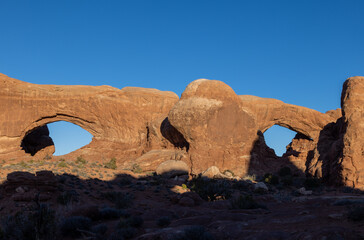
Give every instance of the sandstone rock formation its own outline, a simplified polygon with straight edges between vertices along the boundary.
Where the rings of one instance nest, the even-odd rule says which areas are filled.
[[[32,155],[36,157],[43,157],[37,155],[39,148],[50,146],[52,141],[47,139],[46,124],[57,121],[67,121],[75,124],[90,132],[94,136],[91,143],[70,155],[75,156],[83,155],[90,158],[94,156],[107,159],[114,157],[118,158],[139,156],[150,148],[162,145],[157,135],[151,144],[148,138],[152,138],[148,127],[154,119],[164,119],[173,105],[178,101],[178,96],[171,92],[163,92],[158,90],[130,87],[126,87],[121,90],[108,86],[93,87],[89,86],[67,86],[39,85],[23,82],[0,74],[0,159],[22,158]],[[39,146],[33,145],[36,137],[39,141]],[[54,150],[46,153],[53,153]]]
[[[129,168],[136,164],[145,171],[154,171],[164,162],[171,160],[184,161],[192,174],[202,173],[210,167],[215,166],[222,172],[229,170],[239,177],[248,174],[263,174],[267,172],[275,172],[283,166],[289,166],[295,173],[319,177],[332,184],[345,184],[352,187],[364,188],[364,167],[362,163],[364,154],[363,133],[364,77],[354,77],[347,80],[344,85],[342,97],[342,109],[333,110],[323,113],[307,108],[284,103],[278,100],[245,95],[240,97],[227,85],[221,81],[201,79],[194,81],[187,86],[180,99],[173,93],[150,89],[127,87],[120,90],[109,86],[62,86],[29,84],[0,74],[0,160],[42,158],[55,152],[53,144],[45,124],[62,120],[76,124],[88,131],[94,136],[92,142],[84,147],[64,157],[76,157],[81,155],[91,160],[116,158],[120,167]],[[274,125],[279,125],[297,132],[296,136],[287,147],[287,152],[281,157],[277,157],[273,150],[266,145],[263,133]]]
[[[351,77],[344,84],[341,100],[343,116],[344,126],[345,129],[343,139],[343,152],[340,161],[342,165],[342,174],[345,184],[349,186],[360,186],[364,189],[364,77]]]
[[[253,96],[239,96],[228,86],[222,82],[214,80],[199,79],[189,84],[179,100],[173,107],[168,116],[170,122],[185,138],[189,145],[190,163],[192,168],[196,173],[201,172],[211,166],[216,166],[223,171],[231,170],[240,175],[251,173],[263,174],[267,171],[273,171],[288,163],[287,157],[280,160],[265,144],[263,133],[272,126],[276,124],[290,129],[297,132],[306,139],[313,142],[310,147],[315,146],[322,129],[328,124],[336,121],[335,114],[324,114],[314,110],[284,103],[278,100],[261,98]],[[303,151],[291,150],[295,152],[298,163],[293,166],[304,172],[306,159],[298,156]]]
[[[240,99],[230,87],[220,81],[212,80],[200,79],[189,84],[183,93],[180,100],[175,104],[169,113],[168,118],[170,122],[184,137],[189,144],[190,162],[191,167],[195,173],[201,172],[212,166],[217,166],[220,170],[233,169],[237,172],[244,173],[248,166],[249,157],[256,134],[254,116],[246,110],[242,108]]]

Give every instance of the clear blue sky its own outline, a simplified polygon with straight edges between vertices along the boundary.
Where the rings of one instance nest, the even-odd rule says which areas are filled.
[[[357,0],[273,1],[228,1],[170,0],[166,1],[68,0],[57,1],[53,0],[1,0],[0,5],[0,72],[12,77],[38,84],[60,84],[109,85],[120,88],[127,86],[148,87],[173,91],[180,95],[188,83],[199,78],[218,79],[228,84],[239,94],[246,94],[279,99],[285,102],[315,109],[322,112],[340,107],[340,94],[343,81],[350,76],[364,75],[364,21],[363,17],[364,1]],[[271,140],[284,148],[286,143],[281,143],[284,134],[279,134],[278,138]]]

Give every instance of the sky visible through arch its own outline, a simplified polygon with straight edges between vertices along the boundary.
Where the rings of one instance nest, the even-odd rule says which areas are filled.
[[[93,85],[109,85],[119,88],[130,86],[153,88],[172,91],[180,95],[189,82],[199,78],[204,78],[221,80],[231,86],[237,94],[279,99],[285,102],[314,109],[323,112],[340,107],[340,97],[342,84],[346,78],[358,75],[364,75],[364,22],[363,17],[364,1],[357,0],[341,1],[331,0],[311,1],[271,0],[253,1],[216,1],[212,0],[160,1],[139,0],[135,1],[67,0],[60,1],[32,0],[5,0],[0,2],[0,72],[14,78],[38,84]],[[279,138],[273,141],[280,143],[286,134],[281,133]],[[72,140],[63,137],[64,130],[56,137],[68,141]]]

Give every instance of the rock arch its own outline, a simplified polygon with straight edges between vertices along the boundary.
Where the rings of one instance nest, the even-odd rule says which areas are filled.
[[[173,126],[183,135],[190,144],[190,164],[196,173],[205,170],[213,164],[223,170],[229,170],[233,169],[240,174],[247,174],[252,159],[263,161],[258,145],[266,149],[266,144],[261,144],[262,133],[274,125],[280,125],[301,134],[316,142],[321,130],[328,124],[337,120],[334,116],[310,109],[285,103],[279,100],[262,98],[248,95],[239,96],[227,85],[221,81],[200,79],[191,83],[187,86],[180,99],[173,107],[169,113],[168,118]]]
[[[342,115],[340,110],[323,113],[310,109],[285,103],[277,100],[244,95],[239,97],[228,85],[220,81],[201,79],[194,81],[187,86],[180,99],[173,92],[164,92],[152,89],[126,87],[120,90],[109,86],[71,86],[39,85],[23,82],[0,74],[0,159],[14,159],[27,156],[21,149],[21,141],[27,133],[50,122],[64,120],[78,125],[91,133],[94,137],[91,144],[72,153],[104,158],[117,157],[129,161],[153,149],[165,149],[177,147],[188,150],[186,161],[193,173],[198,173],[213,165],[223,170],[233,169],[237,175],[245,175],[254,160],[258,167],[265,155],[259,153],[260,149],[266,147],[261,134],[273,125],[279,125],[290,129],[298,133],[290,147],[293,153],[302,146],[306,151],[303,156],[297,155],[299,160],[309,161],[300,165],[311,171],[327,166],[328,175],[332,175],[331,169],[337,169],[342,178],[340,181],[350,186],[363,187],[364,183],[362,160],[364,152],[362,131],[363,105],[363,77],[355,77],[348,79],[344,85],[342,99]],[[328,144],[317,144],[327,138],[332,142]],[[285,158],[294,162],[293,155]],[[168,123],[161,124],[168,116]],[[327,159],[323,164],[320,157]],[[332,130],[339,134],[331,134]]]
[[[264,133],[268,129],[274,125],[278,125],[284,127],[313,139],[317,139],[321,130],[329,123],[337,120],[335,118],[327,114],[322,113],[312,109],[285,103],[279,100],[246,95],[239,96],[242,101],[242,105],[254,114],[257,124],[257,128]]]
[[[73,123],[90,132],[94,137],[91,143],[85,148],[77,150],[75,154],[111,156],[116,155],[121,156],[125,155],[132,156],[140,155],[147,147],[147,124],[156,119],[164,119],[170,109],[178,100],[178,96],[171,92],[164,92],[154,89],[149,89],[130,87],[119,89],[108,86],[74,86],[40,85],[23,82],[0,74],[0,101],[1,105],[0,118],[0,158],[27,157],[21,149],[21,143],[26,134],[37,128],[56,121],[65,121]],[[152,145],[158,146],[158,143]]]

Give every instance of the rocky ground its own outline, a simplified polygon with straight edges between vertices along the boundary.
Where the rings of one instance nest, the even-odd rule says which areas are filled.
[[[120,169],[112,159],[108,163],[88,162],[80,156],[75,162],[62,159],[47,159],[40,161],[13,163],[0,162],[1,173],[0,198],[0,239],[160,239],[281,239],[364,239],[364,194],[358,190],[347,188],[337,188],[325,186],[317,179],[307,179],[293,175],[288,168],[282,168],[279,172],[257,176],[246,176],[242,178],[235,177],[233,172],[218,173],[211,174],[220,178],[214,179],[174,174],[167,176],[159,176],[152,172],[143,174],[137,165],[130,169]]]

